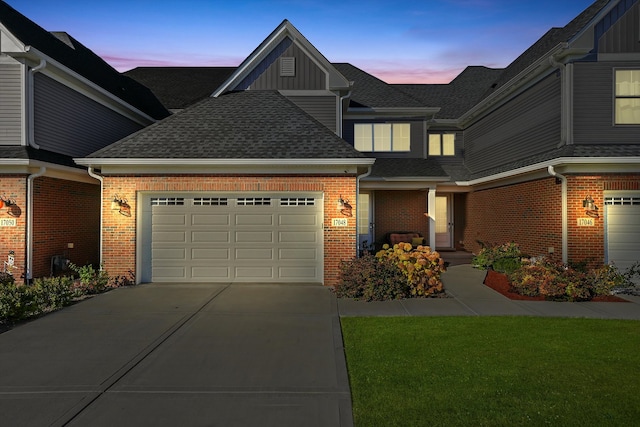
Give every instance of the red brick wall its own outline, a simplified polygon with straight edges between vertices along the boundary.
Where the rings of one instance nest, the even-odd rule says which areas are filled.
[[[466,215],[466,226],[463,234],[465,247],[476,253],[480,248],[476,240],[492,243],[501,243],[512,241],[519,243],[523,251],[531,255],[547,254],[548,247],[555,247],[554,259],[562,260],[561,184],[555,184],[554,177],[525,183],[469,193],[467,198]],[[567,200],[568,262],[589,261],[593,263],[602,263],[605,257],[604,250],[604,192],[619,190],[640,190],[640,175],[616,174],[585,176],[567,175]],[[599,217],[594,219],[594,227],[578,227],[578,218],[588,218],[583,205],[583,200],[590,195],[599,209]]]
[[[427,210],[427,191],[413,191],[385,190],[385,191],[375,191],[375,237],[376,241],[381,241],[386,233],[394,231],[416,231],[420,233],[425,237],[428,237],[428,221],[424,214]]]
[[[135,271],[136,253],[136,211],[137,193],[141,191],[191,191],[278,192],[283,191],[324,192],[324,285],[332,285],[337,282],[340,262],[354,257],[356,252],[356,213],[355,198],[356,176],[226,176],[180,175],[178,176],[140,176],[106,177],[104,181],[103,258],[105,269],[112,275],[126,275],[129,269]],[[348,218],[349,225],[345,227],[332,227],[331,218],[344,217],[335,209],[339,196],[349,201],[353,208],[353,216]],[[121,216],[117,211],[110,211],[110,205],[114,194],[127,199],[131,208],[132,217]]]
[[[562,235],[561,184],[555,184],[555,177],[486,190],[476,191],[468,194],[466,205],[466,222],[463,235],[465,249],[477,253],[481,247],[478,241],[493,244],[500,244],[513,241],[519,244],[523,252],[530,255],[548,255],[548,247],[554,247],[554,257],[561,259]]]
[[[83,183],[46,177],[41,177],[34,180],[33,223],[33,277],[49,276],[51,268],[51,256],[56,255],[64,255],[77,265],[93,264],[97,268],[99,264],[100,197],[100,185]],[[73,243],[74,248],[67,248],[68,243]]]
[[[8,199],[15,200],[17,210],[15,211],[18,216],[14,217],[8,214],[6,206],[0,209],[0,218],[16,218],[16,227],[0,227],[0,271],[4,270],[4,261],[6,261],[9,251],[15,251],[15,269],[12,271],[16,279],[20,279],[25,272],[26,246],[26,189],[27,175],[2,175],[0,178],[0,194]]]

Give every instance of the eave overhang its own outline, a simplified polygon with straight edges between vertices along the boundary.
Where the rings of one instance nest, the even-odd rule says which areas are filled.
[[[400,108],[390,107],[355,107],[357,108],[350,107],[344,114],[345,118],[370,118],[376,116],[403,117],[417,117],[424,118],[426,117],[431,118],[440,111],[440,107],[420,107],[406,108],[398,107]]]
[[[44,176],[53,178],[62,179],[93,184],[99,183],[87,175],[86,169],[72,167],[36,160],[28,159],[0,158],[0,176],[7,174],[33,174],[39,171],[41,167],[47,168]]]

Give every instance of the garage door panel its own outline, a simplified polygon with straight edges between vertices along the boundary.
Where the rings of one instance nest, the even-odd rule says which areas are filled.
[[[275,279],[273,267],[267,266],[262,266],[258,267],[254,266],[239,266],[235,268],[235,277],[239,279],[258,279],[262,280],[267,279]]]
[[[607,261],[616,265],[620,269],[624,271],[640,260],[640,198],[633,195],[632,196],[614,197],[605,197],[607,232]]]
[[[153,242],[162,244],[163,243],[186,243],[186,233],[183,231],[158,231],[153,233]]]
[[[181,266],[177,266],[173,267],[169,266],[165,266],[163,267],[154,267],[153,270],[154,278],[156,277],[170,279],[180,279],[185,278],[185,268]]]
[[[236,238],[235,241],[239,243],[273,243],[273,232],[269,231],[243,231],[235,233]]]
[[[229,226],[230,222],[230,218],[229,214],[191,214],[191,224],[195,226],[201,225],[204,226]]]
[[[191,231],[191,241],[195,243],[229,243],[229,233],[225,231],[215,231],[211,232],[207,231]]]
[[[317,243],[318,239],[317,235],[318,233],[314,231],[293,231],[289,232],[279,232],[279,242],[284,243]]]
[[[202,279],[202,281],[213,281],[223,279],[228,281],[231,277],[229,267],[223,266],[195,266],[191,268],[191,279]]]
[[[308,214],[283,214],[279,215],[279,225],[284,226],[313,226],[317,225],[318,221],[317,217],[313,212]]]
[[[186,220],[186,215],[182,214],[157,214],[153,216],[153,220],[152,224],[155,226],[162,225],[172,225],[183,226],[187,223]]]
[[[235,259],[239,261],[267,260],[273,260],[273,248],[248,248],[246,249],[236,249],[235,254]]]
[[[237,214],[235,217],[235,224],[239,226],[272,226],[274,223],[273,214]]]
[[[175,260],[182,261],[186,260],[186,250],[183,248],[155,248],[152,252],[153,258],[157,260]]]
[[[310,266],[308,267],[279,267],[279,277],[289,279],[296,279],[302,281],[312,281],[318,279],[318,269]]]
[[[313,249],[279,249],[279,260],[297,260],[318,261],[318,254],[317,250]]]
[[[228,261],[230,258],[230,252],[228,248],[191,248],[191,260],[207,260]]]

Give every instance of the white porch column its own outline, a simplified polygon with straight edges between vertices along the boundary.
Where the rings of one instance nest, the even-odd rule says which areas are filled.
[[[428,242],[428,246],[433,250],[435,250],[436,244],[436,223],[435,219],[436,205],[436,188],[429,188],[428,192],[427,201],[427,215],[429,230]]]

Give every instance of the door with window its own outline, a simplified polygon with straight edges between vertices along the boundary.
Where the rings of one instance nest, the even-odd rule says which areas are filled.
[[[369,192],[363,192],[359,194],[357,209],[358,225],[359,245],[360,249],[373,248],[374,241],[373,194]]]
[[[436,249],[453,249],[453,199],[451,194],[444,195],[436,195],[435,217],[436,231],[435,229],[436,239]]]

